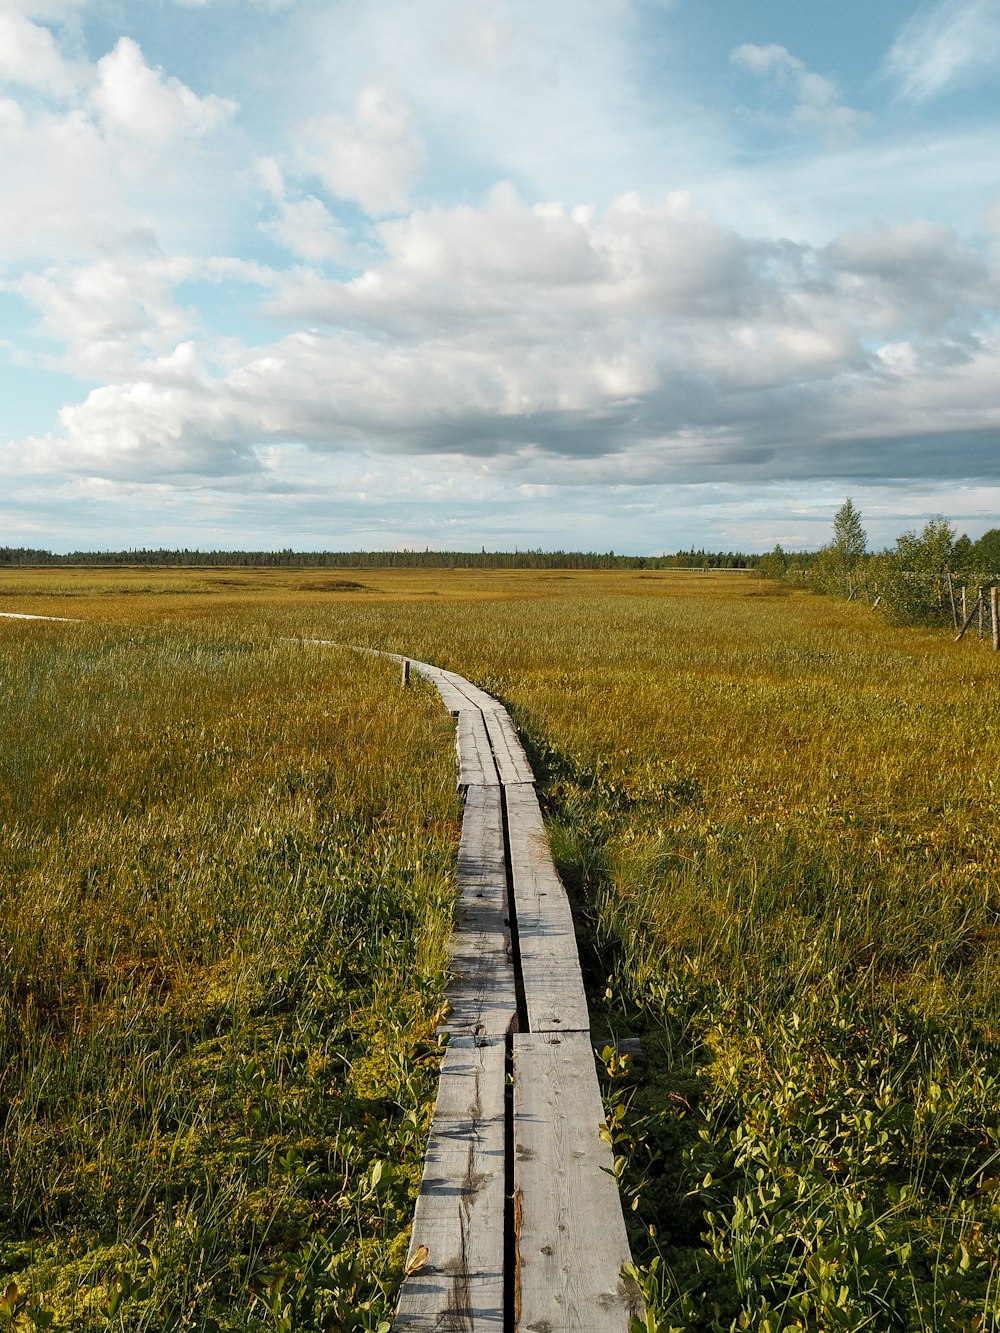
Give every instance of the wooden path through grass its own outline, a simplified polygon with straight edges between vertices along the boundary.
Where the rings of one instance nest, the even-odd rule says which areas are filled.
[[[497,701],[454,673],[414,661],[411,666],[434,685],[457,720],[459,771],[466,798],[458,867],[460,898],[452,951],[453,976],[443,1030],[449,1033],[395,1328],[410,1331],[544,1330],[548,1333],[625,1333],[639,1300],[620,1275],[631,1258],[610,1150],[599,1132],[604,1119],[570,905],[548,850],[532,772],[509,715]]]
[[[352,654],[297,651],[280,636],[407,650],[461,668],[506,701],[532,756],[557,866],[592,915],[583,962],[596,1041],[640,1037],[649,1063],[633,1075],[608,1067],[615,1160],[648,1321],[691,1333],[717,1328],[999,1329],[1000,1148],[1000,733],[994,653],[938,632],[892,629],[861,606],[725,574],[363,570],[351,591],[313,571],[9,571],[4,605],[99,621],[88,628],[7,619],[5,794],[4,1011],[8,1193],[20,1206],[0,1244],[0,1288],[15,1279],[27,1304],[84,1333],[107,1333],[101,1311],[122,1298],[117,1320],[133,1330],[219,1325],[223,1333],[262,1333],[287,1316],[294,1328],[373,1325],[393,1317],[440,1065],[434,1034],[446,983],[459,826],[449,720],[426,689],[399,691],[395,669],[358,670]],[[497,806],[472,776],[492,756],[485,716],[460,706],[467,805]],[[466,842],[462,849],[489,888],[495,868]]]

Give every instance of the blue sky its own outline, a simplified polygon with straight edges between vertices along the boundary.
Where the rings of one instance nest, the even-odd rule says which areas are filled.
[[[973,536],[1000,523],[1000,0],[843,0],[835,7],[769,0],[240,0],[5,0],[0,25],[0,431],[3,543],[63,548],[146,545],[290,547],[564,547],[629,551],[821,545],[844,495],[855,498],[875,546],[941,512]]]

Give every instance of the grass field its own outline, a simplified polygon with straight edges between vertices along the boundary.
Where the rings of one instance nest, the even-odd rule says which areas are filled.
[[[378,571],[54,571],[5,574],[0,609],[85,617],[80,627],[0,621],[5,676],[3,1105],[8,1187],[0,1268],[15,1275],[21,1309],[78,1328],[200,1327],[374,1328],[391,1305],[434,1078],[433,1014],[441,994],[456,826],[448,721],[425,690],[399,691],[393,670],[368,658],[282,641],[301,635],[394,649],[460,670],[508,702],[534,753],[557,858],[581,905],[581,939],[598,1029],[644,1038],[646,1070],[608,1069],[608,1112],[653,1329],[988,1329],[998,1327],[1000,1228],[1000,1028],[997,659],[976,642],[885,626],[868,611],[740,576]]]
[[[423,694],[400,695],[395,672],[345,653],[309,651],[272,640],[237,611],[144,624],[145,596],[125,622],[69,626],[14,621],[0,625],[3,689],[0,802],[4,838],[0,890],[0,1113],[2,1121],[0,1292],[16,1327],[141,1328],[378,1328],[393,1305],[419,1173],[437,1057],[433,1018],[443,990],[458,815],[447,718]]]

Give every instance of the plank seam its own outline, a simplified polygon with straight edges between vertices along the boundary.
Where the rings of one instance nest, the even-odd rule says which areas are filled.
[[[504,1136],[505,1150],[504,1219],[503,1253],[504,1257],[504,1286],[503,1305],[505,1333],[517,1333],[520,1316],[519,1249],[519,1222],[515,1172],[514,1046],[513,1033],[508,1033],[505,1039]]]
[[[521,960],[521,952],[517,916],[517,907],[513,890],[513,882],[509,827],[509,815],[506,788],[501,786],[501,807],[507,892],[507,914],[512,964],[513,968],[516,1009],[516,1028],[524,1032],[528,1030],[528,1011]]]

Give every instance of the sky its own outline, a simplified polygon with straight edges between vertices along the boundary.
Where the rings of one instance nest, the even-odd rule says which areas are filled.
[[[575,549],[646,553],[687,549],[815,548],[830,539],[834,512],[851,495],[875,548],[941,514],[975,539],[1000,517],[1000,0],[838,0],[317,0],[0,0],[0,544],[61,550],[144,547],[346,549]]]

